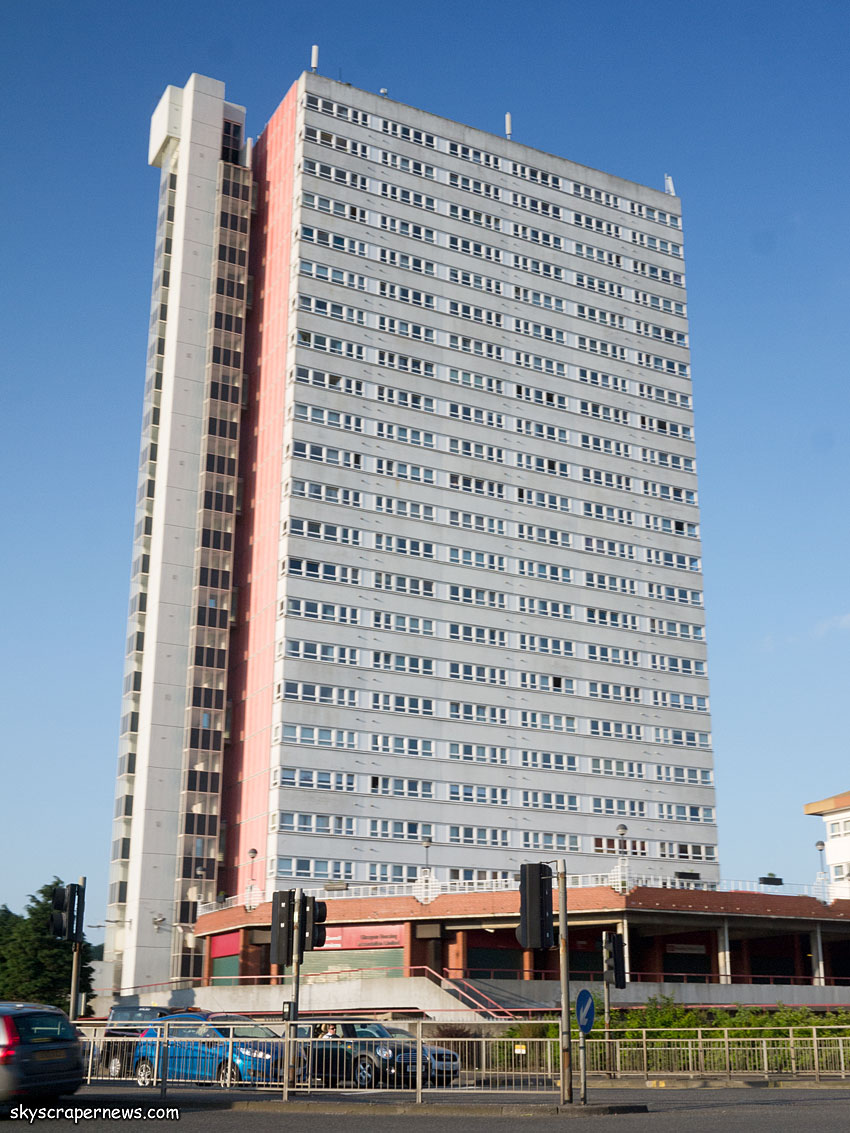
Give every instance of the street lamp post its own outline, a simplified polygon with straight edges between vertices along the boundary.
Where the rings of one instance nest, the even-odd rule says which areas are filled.
[[[828,884],[828,876],[826,870],[824,853],[825,849],[825,841],[819,840],[815,843],[815,847],[818,851],[820,856],[820,871],[818,877],[819,884],[822,888],[824,898],[828,900],[829,891]]]
[[[621,891],[625,892],[627,888],[628,872],[627,846],[624,841],[628,829],[625,824],[621,823],[616,828],[616,832],[619,838],[618,853],[619,878]]]

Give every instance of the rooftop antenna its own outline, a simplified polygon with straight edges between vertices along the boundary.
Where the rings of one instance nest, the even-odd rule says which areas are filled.
[[[312,45],[311,54],[311,72],[316,74],[318,66],[319,50],[318,45]]]
[[[512,133],[512,117],[510,112],[505,113],[505,134],[507,139],[511,141]]]
[[[675,190],[673,179],[670,174],[665,174],[664,178],[665,182],[665,191],[667,194],[675,196],[676,195]]]
[[[382,87],[384,88],[380,88],[379,92],[380,96],[385,97],[387,97],[388,93],[388,88]]]

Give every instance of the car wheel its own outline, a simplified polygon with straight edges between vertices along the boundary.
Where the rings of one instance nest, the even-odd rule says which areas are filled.
[[[374,1066],[370,1058],[366,1056],[362,1056],[356,1061],[354,1077],[355,1083],[358,1088],[370,1088],[374,1082]]]
[[[226,1088],[228,1085],[228,1068],[227,1064],[223,1064],[218,1068],[216,1081],[219,1087]],[[229,1076],[229,1084],[234,1085],[238,1084],[242,1078],[237,1068],[231,1065]]]
[[[153,1085],[155,1076],[154,1069],[148,1060],[143,1059],[136,1065],[136,1081],[139,1086],[144,1087],[149,1087]]]
[[[118,1078],[122,1076],[122,1058],[117,1054],[112,1054],[106,1061],[106,1072],[108,1077],[114,1079]]]

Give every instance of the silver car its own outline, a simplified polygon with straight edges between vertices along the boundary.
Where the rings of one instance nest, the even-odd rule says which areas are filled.
[[[75,1029],[62,1011],[54,1007],[28,1003],[0,1002],[0,1103],[28,1097],[54,1098],[75,1092],[83,1082],[83,1068],[81,1047]]]

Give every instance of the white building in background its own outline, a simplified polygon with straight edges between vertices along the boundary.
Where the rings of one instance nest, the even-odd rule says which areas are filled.
[[[166,92],[152,120],[150,161],[162,169],[111,879],[107,954],[124,989],[200,971],[190,936],[199,901],[334,880],[373,884],[414,879],[427,866],[441,881],[510,878],[524,861],[567,856],[574,874],[605,874],[626,854],[631,876],[672,878],[681,870],[718,878],[692,391],[680,204],[669,178],[660,192],[307,72],[296,81],[252,149],[244,140],[244,110],[225,101],[223,84],[200,76]]]
[[[804,814],[823,817],[825,828],[822,852],[825,858],[825,871],[832,899],[839,897],[850,897],[850,791],[804,805]]]

